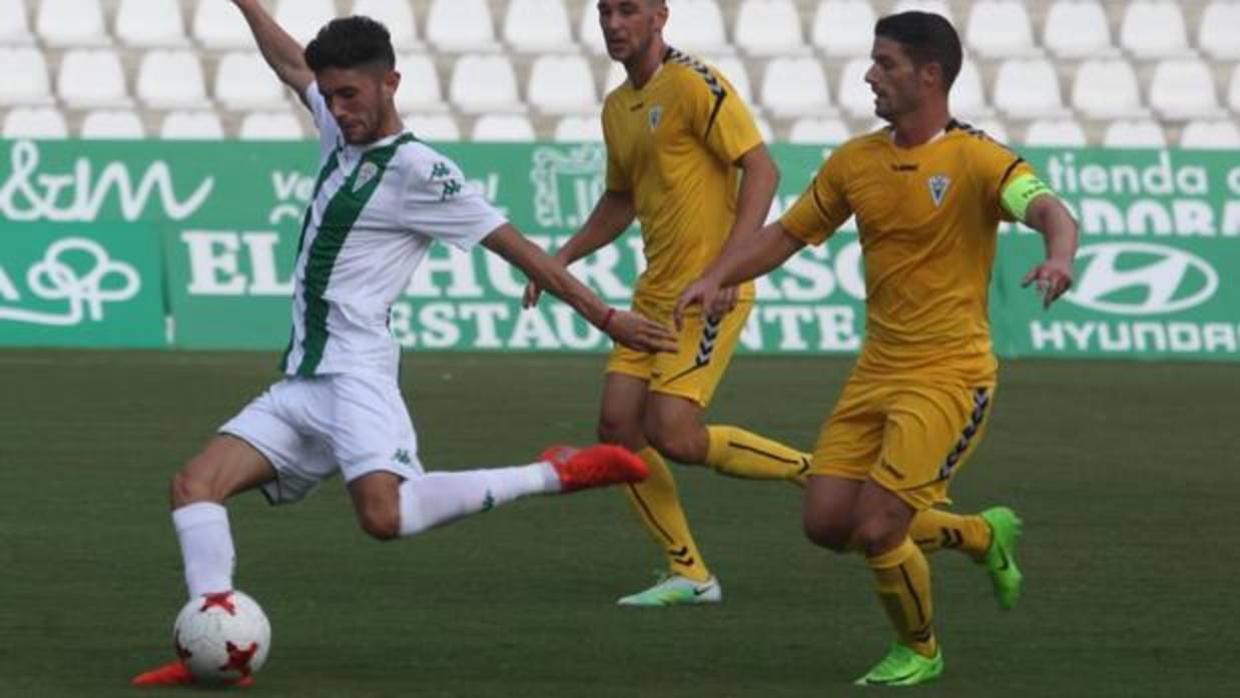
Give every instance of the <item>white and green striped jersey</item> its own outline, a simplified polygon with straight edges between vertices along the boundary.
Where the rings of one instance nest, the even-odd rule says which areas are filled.
[[[468,188],[458,166],[405,131],[364,146],[347,145],[316,84],[310,84],[305,95],[320,133],[321,166],[303,224],[296,256],[291,338],[281,366],[287,375],[308,376],[342,373],[396,374],[400,348],[387,328],[390,309],[433,242],[439,240],[466,250],[507,221],[477,193]]]

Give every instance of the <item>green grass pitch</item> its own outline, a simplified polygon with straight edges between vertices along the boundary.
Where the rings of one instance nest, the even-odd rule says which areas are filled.
[[[374,543],[358,530],[338,481],[299,505],[273,511],[257,493],[235,499],[230,508],[239,557],[237,584],[263,602],[275,629],[272,655],[249,695],[310,697],[849,696],[849,682],[883,654],[889,635],[863,562],[814,549],[799,533],[799,493],[790,485],[734,481],[698,469],[678,468],[681,491],[704,552],[725,586],[724,606],[647,611],[616,608],[613,599],[649,583],[660,559],[618,492],[524,501],[410,541]],[[938,626],[948,665],[943,681],[919,696],[1225,696],[1240,692],[1236,675],[1240,514],[1240,369],[1233,365],[1013,361],[1004,365],[990,435],[952,489],[958,509],[973,510],[998,501],[1014,505],[1027,522],[1021,558],[1027,581],[1023,603],[1011,614],[997,611],[983,573],[951,551],[933,557]],[[184,691],[130,690],[128,677],[170,657],[170,622],[184,599],[180,563],[165,503],[168,477],[218,425],[273,379],[274,354],[0,351],[0,695],[18,697],[184,695]],[[429,469],[449,469],[528,462],[547,443],[591,441],[602,356],[406,354],[402,379]],[[740,357],[710,411],[712,422],[737,423],[808,449],[851,363],[847,359]]]

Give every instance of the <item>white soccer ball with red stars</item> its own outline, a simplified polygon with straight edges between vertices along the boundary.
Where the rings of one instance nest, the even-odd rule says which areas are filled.
[[[271,631],[269,621],[259,604],[250,596],[240,591],[234,590],[221,593],[203,595],[187,603],[177,616],[173,634],[175,651],[198,681],[206,683],[228,683],[248,678],[263,666],[270,648]]]

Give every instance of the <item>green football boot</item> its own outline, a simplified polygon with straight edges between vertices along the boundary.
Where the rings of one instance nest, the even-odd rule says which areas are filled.
[[[1015,557],[1016,542],[1021,533],[1022,522],[1013,510],[1007,507],[1000,506],[984,510],[980,515],[990,526],[992,533],[992,539],[989,547],[981,561],[991,579],[996,599],[1002,609],[1009,610],[1015,606],[1020,594],[1023,577],[1017,565]]]
[[[937,650],[934,657],[928,658],[902,644],[894,643],[887,655],[866,674],[855,681],[853,685],[864,686],[911,686],[931,682],[940,677],[944,670],[944,662],[941,649]]]

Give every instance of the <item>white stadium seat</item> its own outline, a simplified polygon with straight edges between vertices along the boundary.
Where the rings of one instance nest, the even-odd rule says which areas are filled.
[[[838,104],[853,118],[869,118],[874,116],[874,93],[864,78],[872,63],[870,58],[852,58],[843,66],[838,82]]]
[[[507,45],[519,52],[557,52],[574,51],[575,47],[571,35],[569,16],[563,0],[510,0],[505,14],[502,35]]]
[[[287,110],[266,112],[253,112],[246,115],[241,123],[238,136],[242,140],[298,140],[304,137],[301,126],[295,115]]]
[[[868,0],[823,0],[818,6],[814,16],[811,34],[811,43],[829,57],[850,57],[869,56],[873,43],[873,32],[877,17]]]
[[[1078,66],[1073,83],[1071,95],[1071,106],[1090,118],[1137,118],[1147,116],[1149,112],[1141,104],[1137,75],[1128,61],[1122,58],[1085,60]]]
[[[224,138],[224,132],[222,124],[217,114],[211,111],[196,111],[192,112],[174,111],[166,115],[161,125],[160,138],[166,140],[219,140]]]
[[[1054,68],[1049,61],[1042,59],[1007,59],[1000,64],[994,82],[993,104],[1009,117],[1025,119],[1061,115],[1065,112],[1057,76]]]
[[[1240,60],[1240,3],[1233,0],[1226,2],[1215,0],[1204,8],[1200,19],[1198,42],[1200,49],[1217,60]]]
[[[597,113],[599,109],[598,97],[590,65],[585,58],[579,55],[543,55],[534,60],[527,84],[527,102],[542,113],[555,115]]]
[[[334,0],[278,0],[274,14],[275,21],[289,34],[303,45],[315,37],[320,29],[337,15]]]
[[[25,45],[33,43],[34,37],[30,29],[29,19],[24,0],[0,0],[0,45]]]
[[[221,2],[217,0],[198,0],[192,22],[192,36],[206,48],[215,50],[228,49],[254,48],[254,40],[248,25],[236,7],[229,2]]]
[[[151,50],[143,55],[138,71],[135,89],[136,94],[147,106],[157,108],[196,108],[208,106],[208,102],[203,71],[197,52],[186,50]]]
[[[41,50],[31,47],[0,47],[0,65],[4,66],[5,78],[0,81],[0,104],[35,105],[47,105],[53,102],[48,68]]]
[[[140,118],[137,113],[131,110],[98,110],[87,113],[80,128],[80,137],[84,139],[120,139],[133,140],[145,138],[145,129]]]
[[[417,26],[416,19],[408,0],[357,0],[353,3],[352,14],[371,17],[385,25],[391,35],[393,45],[397,51],[408,50],[421,47],[417,37]]]
[[[669,18],[663,33],[668,44],[678,49],[695,55],[728,53],[734,51],[726,37],[723,15],[715,0],[682,0],[669,3]],[[585,13],[594,17],[594,30],[602,43],[601,29],[598,24],[597,12],[587,7]]]
[[[57,81],[57,92],[66,105],[72,108],[91,107],[122,107],[131,105],[126,89],[124,72],[118,54],[110,49],[71,49],[62,55]]]
[[[1121,120],[1110,123],[1105,130],[1102,141],[1103,147],[1114,148],[1162,148],[1166,146],[1166,138],[1162,128],[1157,122],[1150,120]]]
[[[1042,147],[1083,147],[1087,145],[1086,135],[1080,123],[1072,119],[1056,119],[1054,120],[1036,120],[1030,123],[1025,133],[1024,145]]]
[[[1164,119],[1206,118],[1220,115],[1212,72],[1206,63],[1197,59],[1174,59],[1158,62],[1149,84],[1149,101],[1152,108]]]
[[[828,90],[827,78],[818,60],[813,58],[775,58],[768,62],[764,71],[761,89],[761,104],[777,116],[824,116],[834,114]]]
[[[517,114],[487,114],[482,116],[475,122],[471,135],[471,141],[522,142],[531,142],[535,140],[535,132],[530,122],[525,116]]]
[[[742,0],[734,25],[734,40],[738,48],[753,56],[799,55],[807,53],[808,49],[804,42],[799,12],[792,0]]]
[[[485,0],[433,0],[428,13],[426,24],[426,37],[437,49],[452,52],[479,51],[488,51],[497,49],[498,45],[495,40],[494,23],[489,2]]]
[[[972,5],[964,38],[967,46],[982,56],[988,58],[1015,57],[1034,55],[1040,53],[1034,44],[1031,22],[1023,3],[1012,0],[979,0]]]
[[[914,10],[933,13],[942,16],[955,25],[949,3],[945,0],[899,0],[893,7],[890,14],[894,14]],[[869,34],[873,35],[872,28]]]
[[[1178,4],[1174,2],[1149,0],[1138,0],[1128,4],[1120,27],[1120,46],[1139,58],[1144,59],[1181,56],[1189,51],[1184,17]]]
[[[813,145],[826,144],[834,145],[843,143],[851,137],[851,132],[847,125],[842,120],[832,118],[804,117],[793,122],[787,141],[791,143],[798,144],[809,144]]]
[[[68,129],[64,117],[59,110],[49,107],[23,107],[11,110],[5,117],[3,127],[0,131],[0,137],[8,139],[28,138],[35,139],[63,139],[68,137]]]
[[[187,45],[187,39],[179,0],[121,0],[115,20],[116,35],[128,45],[139,47],[175,47]]]
[[[285,106],[285,88],[257,51],[233,52],[224,55],[218,65],[215,77],[213,95],[227,109],[240,110],[260,110],[281,108]]]
[[[604,138],[600,117],[595,116],[591,117],[583,116],[567,116],[560,119],[556,124],[553,135],[553,140],[557,142],[603,142]]]
[[[615,62],[610,62],[604,85],[604,96],[623,84],[627,79],[627,72],[622,64]]]
[[[1240,114],[1240,65],[1237,65],[1232,71],[1227,92],[1227,105],[1233,113]]]
[[[753,103],[753,94],[745,62],[735,55],[730,55],[709,59],[705,61],[716,68],[733,87],[737,95],[753,110],[758,106]]]
[[[991,116],[993,111],[987,104],[983,88],[982,78],[976,63],[972,59],[965,58],[962,64],[961,69],[951,89],[950,100],[952,111],[966,118],[983,118]]]
[[[598,56],[605,56],[607,52],[605,43],[599,22],[599,18],[595,3],[589,0],[585,0],[582,6],[577,31],[577,40],[590,54]],[[665,40],[668,36],[668,28],[666,26],[664,32]]]
[[[414,134],[418,139],[429,142],[459,141],[461,137],[460,129],[450,114],[409,114],[404,117],[404,123]]]
[[[434,112],[447,110],[448,106],[443,100],[441,86],[435,65],[428,55],[421,53],[397,55],[397,67],[401,75],[401,81],[395,100],[397,108],[402,111],[421,112]]]
[[[474,114],[484,112],[514,112],[525,111],[519,99],[515,72],[507,54],[467,54],[458,58],[454,66],[449,86],[449,100],[465,113]]]
[[[1058,0],[1049,7],[1044,24],[1043,43],[1053,54],[1063,58],[1102,57],[1114,53],[1110,28],[1103,6],[1096,1]]]
[[[103,10],[99,0],[41,0],[36,21],[36,32],[49,45],[54,47],[75,46],[103,46],[111,43],[106,33]]]
[[[1215,121],[1192,121],[1186,124],[1180,135],[1180,146],[1187,149],[1222,150],[1240,150],[1240,128],[1234,120],[1219,120]]]

